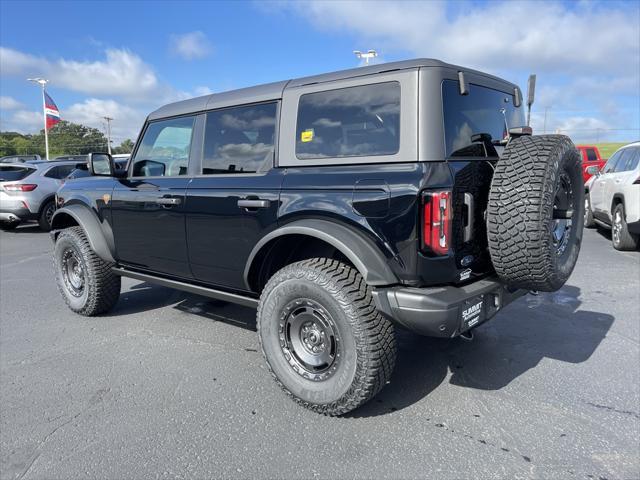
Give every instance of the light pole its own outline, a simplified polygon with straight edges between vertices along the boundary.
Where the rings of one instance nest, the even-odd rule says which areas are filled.
[[[552,107],[545,106],[547,107],[544,107],[544,118],[543,129],[543,133],[546,134],[547,115],[548,110]]]
[[[106,120],[107,124],[107,138],[108,142],[107,144],[108,150],[108,154],[111,155],[111,122],[114,118],[107,116],[102,117]]]
[[[353,52],[359,60],[360,59],[364,59],[366,65],[369,65],[369,60],[378,56],[377,52],[374,50],[368,50],[368,52],[364,53],[358,50],[353,51]]]
[[[45,87],[49,80],[41,78],[28,78],[27,80],[31,82],[36,83],[40,85],[42,90],[43,119],[44,124],[45,144],[45,151],[46,155],[45,156],[46,160],[49,160],[49,149],[48,140],[47,123],[46,108],[45,91]]]

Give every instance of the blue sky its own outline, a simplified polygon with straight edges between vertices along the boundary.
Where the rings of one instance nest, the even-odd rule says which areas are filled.
[[[538,96],[533,115],[533,128],[542,133],[547,106],[547,131],[562,130],[578,141],[613,140],[626,141],[640,138],[640,2],[500,2],[496,1],[418,2],[305,1],[301,2],[18,2],[0,1],[0,129],[33,132],[41,128],[40,101],[37,88],[24,80],[30,76],[45,76],[51,80],[48,91],[57,103],[63,118],[102,128],[102,115],[115,117],[113,128],[116,142],[126,137],[135,137],[147,113],[165,103],[212,92],[357,66],[352,50],[378,49],[382,62],[426,56],[490,72],[525,86],[529,72],[538,73]]]

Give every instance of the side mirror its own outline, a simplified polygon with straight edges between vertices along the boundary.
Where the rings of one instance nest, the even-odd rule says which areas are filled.
[[[89,153],[88,164],[89,170],[92,175],[99,176],[114,176],[114,171],[113,160],[110,154],[104,153]]]
[[[598,167],[594,165],[595,166],[591,166],[587,167],[586,172],[587,173],[590,175],[599,175],[600,173],[600,171]]]

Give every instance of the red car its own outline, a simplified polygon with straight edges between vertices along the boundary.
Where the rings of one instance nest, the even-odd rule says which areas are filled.
[[[606,160],[601,158],[600,152],[597,147],[593,146],[585,145],[579,145],[575,148],[577,148],[580,154],[582,159],[583,181],[586,182],[592,175],[587,172],[587,168],[593,166],[597,166],[600,171],[606,162]]]

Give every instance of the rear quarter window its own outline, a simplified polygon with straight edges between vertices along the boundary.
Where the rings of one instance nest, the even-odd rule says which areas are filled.
[[[399,82],[386,82],[382,83],[344,88],[306,94],[299,98],[296,132],[296,157],[302,160],[311,159],[393,155],[398,153],[400,144],[400,105],[401,91]]]
[[[587,161],[596,161],[598,160],[597,155],[594,149],[586,149],[586,153]]]
[[[10,166],[0,166],[0,181],[16,181],[24,179],[35,171],[34,169],[26,167]]]

